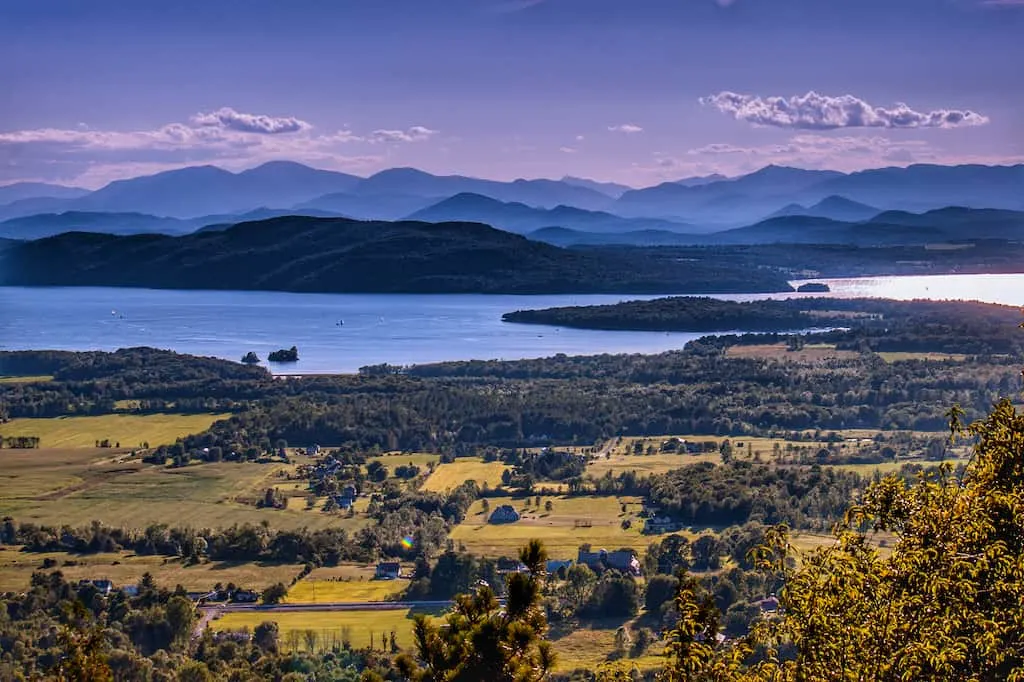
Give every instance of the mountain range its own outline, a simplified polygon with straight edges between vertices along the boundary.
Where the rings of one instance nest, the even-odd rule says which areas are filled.
[[[0,224],[0,236],[25,239],[75,228],[119,233],[164,231],[179,234],[201,226],[283,215],[343,216],[366,220],[449,220],[481,222],[524,234],[551,227],[596,234],[643,233],[642,239],[663,239],[650,231],[700,235],[743,229],[727,239],[747,234],[781,234],[782,226],[828,236],[828,223],[783,218],[813,218],[847,223],[878,222],[875,215],[892,211],[920,214],[954,205],[972,209],[1024,210],[1024,166],[928,165],[877,169],[851,173],[770,166],[737,178],[710,177],[688,178],[641,189],[577,178],[498,181],[454,175],[441,176],[410,168],[387,169],[366,178],[279,160],[237,174],[211,166],[193,167],[113,182],[95,191],[26,182],[0,188],[0,221],[37,216],[33,221]],[[752,228],[766,219],[773,222],[757,230]]]
[[[787,291],[792,290],[782,273],[752,271],[740,265],[698,264],[685,268],[637,253],[589,252],[563,249],[476,223],[379,222],[290,216],[234,225],[223,230],[197,232],[182,236],[146,235],[124,236],[74,232],[33,241],[7,243],[0,247],[0,286],[110,286],[188,289],[273,290],[301,292],[464,293],[613,293]]]

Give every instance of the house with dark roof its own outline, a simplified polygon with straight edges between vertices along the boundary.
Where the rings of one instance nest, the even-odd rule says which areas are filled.
[[[379,562],[376,567],[374,579],[393,580],[401,577],[401,566],[399,562]]]
[[[520,520],[520,514],[510,505],[501,505],[492,512],[488,520],[491,523],[495,524],[516,522]]]

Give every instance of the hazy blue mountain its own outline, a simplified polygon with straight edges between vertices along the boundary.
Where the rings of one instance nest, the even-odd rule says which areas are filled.
[[[994,166],[972,165],[946,166],[921,164],[902,168],[886,168],[861,171],[820,183],[804,193],[803,199],[817,200],[832,195],[840,195],[851,200],[886,209],[898,209],[912,211],[925,211],[951,205],[980,208],[1024,209],[1024,164],[1013,166]]]
[[[855,222],[869,220],[881,212],[878,208],[850,200],[840,196],[834,195],[826,198],[810,207],[805,207],[799,204],[790,204],[772,214],[769,218],[800,215],[829,218],[835,220]]]
[[[882,212],[867,221],[841,221],[824,217],[804,215],[780,216],[771,218],[749,226],[719,232],[708,236],[716,243],[735,244],[789,243],[845,244],[865,246],[901,244],[922,244],[952,242],[981,239],[1024,240],[1024,212],[994,209],[977,209],[958,207],[950,207],[918,214],[901,211]]]
[[[360,196],[416,196],[442,198],[464,193],[474,193],[507,202],[517,202],[539,207],[551,208],[560,205],[569,205],[592,210],[599,210],[612,204],[613,198],[592,189],[560,181],[543,179],[530,180],[520,179],[509,182],[503,182],[455,175],[437,176],[413,168],[395,168],[379,172],[359,183],[350,193]]]
[[[748,223],[774,211],[778,206],[793,202],[793,198],[808,189],[825,181],[840,178],[843,174],[833,171],[808,170],[771,165],[744,176],[692,186],[669,182],[649,188],[625,192],[610,210],[623,215],[633,216],[642,215],[672,217],[695,223],[713,222],[727,224],[739,224]]]
[[[693,231],[693,227],[685,224],[646,218],[627,219],[605,212],[593,211],[567,206],[559,206],[552,209],[535,208],[522,203],[499,201],[489,197],[471,193],[461,193],[410,215],[409,219],[429,222],[468,221],[480,222],[503,230],[525,234],[546,227],[566,227],[587,232],[610,233],[630,232],[640,230],[657,230],[681,232]]]
[[[644,246],[678,246],[711,243],[708,235],[686,234],[662,230],[641,230],[617,233],[596,233],[560,227],[545,227],[526,234],[527,238],[563,247],[582,246],[615,245]]]
[[[272,162],[237,174],[212,166],[189,167],[136,178],[115,181],[90,194],[36,210],[31,213],[69,211],[111,212],[115,213],[134,212],[182,218],[188,218],[206,215],[244,212],[262,206],[287,207],[333,191],[343,191],[351,188],[362,179],[343,173],[313,169],[293,162]]]
[[[0,205],[6,204],[27,199],[47,198],[64,199],[71,199],[80,197],[88,194],[90,190],[82,188],[34,182],[20,182],[12,184],[0,186]]]
[[[715,182],[724,181],[728,180],[727,176],[715,173],[710,175],[685,178],[674,181],[674,184],[689,187],[694,187],[706,185]]]
[[[37,239],[73,231],[128,235],[133,234],[156,233],[172,235],[189,233],[199,226],[192,221],[135,213],[113,213],[69,211],[61,214],[40,214],[10,219],[0,223],[0,237],[23,240]]]
[[[634,189],[626,185],[610,182],[601,182],[585,178],[581,178],[572,176],[563,176],[560,181],[567,184],[587,188],[601,193],[613,198],[617,198],[627,191]]]
[[[433,204],[443,199],[443,196],[425,196],[405,194],[373,194],[366,197],[347,193],[335,193],[318,197],[312,200],[297,204],[294,208],[297,212],[316,211],[331,212],[363,220],[396,220]]]

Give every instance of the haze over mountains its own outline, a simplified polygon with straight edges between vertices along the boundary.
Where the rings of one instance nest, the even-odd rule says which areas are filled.
[[[788,240],[822,239],[827,243],[858,243],[879,239],[885,244],[901,239],[920,240],[928,234],[954,239],[995,233],[1018,239],[1020,235],[1006,225],[1020,223],[1006,213],[997,228],[988,215],[981,230],[972,230],[972,218],[956,218],[956,235],[950,214],[927,213],[949,207],[1024,211],[1024,166],[952,166],[918,165],[849,173],[770,166],[744,176],[687,178],[642,189],[578,178],[499,181],[453,175],[440,177],[414,168],[392,168],[365,178],[278,160],[237,174],[212,166],[191,167],[116,182],[94,191],[31,182],[0,188],[0,238],[31,239],[73,230],[123,234],[156,232],[180,235],[210,225],[228,225],[247,220],[294,214],[376,220],[472,221],[524,234],[557,227],[560,242],[579,232],[579,243],[618,243],[608,235],[624,235],[620,243],[676,243],[675,233],[689,243],[728,243],[735,239]],[[878,216],[892,210],[929,216],[896,223],[904,229],[889,235],[880,227],[891,222]],[[873,226],[857,230],[839,225],[868,223]]]

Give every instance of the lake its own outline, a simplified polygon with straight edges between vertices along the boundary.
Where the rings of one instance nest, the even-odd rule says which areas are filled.
[[[123,347],[148,346],[236,360],[251,349],[264,359],[271,350],[296,345],[301,353],[298,364],[272,366],[274,372],[297,373],[353,372],[362,366],[386,362],[399,365],[470,359],[515,359],[541,357],[557,354],[654,353],[680,348],[702,334],[599,331],[508,324],[501,321],[501,314],[518,309],[611,303],[654,296],[600,295],[511,296],[501,295],[297,294],[273,292],[182,291],[104,288],[38,288],[0,287],[0,349],[112,350]],[[837,297],[869,296],[902,299],[969,299],[1024,306],[1024,274],[897,277],[826,280]],[[771,295],[732,295],[719,297],[737,300],[764,299]]]

